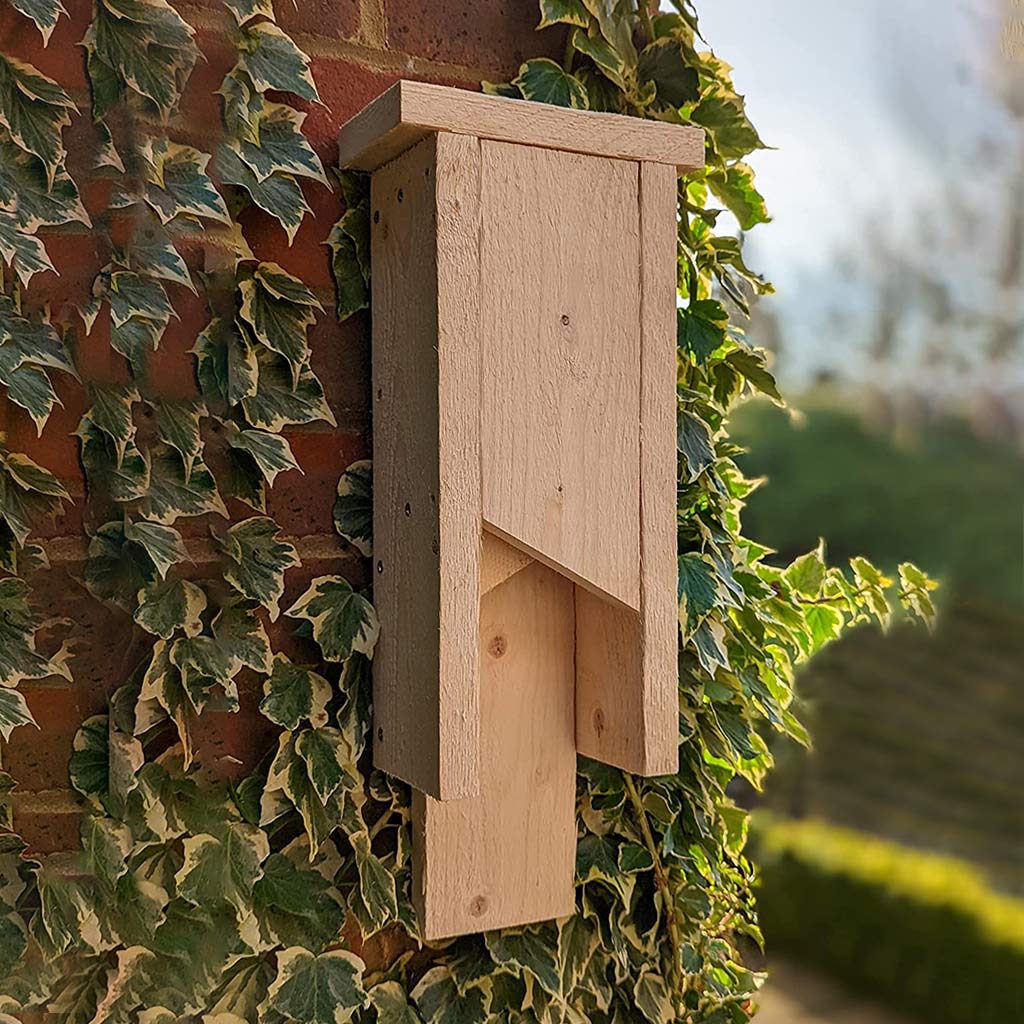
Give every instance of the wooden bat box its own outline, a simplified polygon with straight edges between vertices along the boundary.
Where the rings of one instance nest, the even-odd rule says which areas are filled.
[[[414,786],[414,875],[424,935],[437,938],[564,916],[574,912],[576,753],[646,776],[677,771],[676,420],[676,177],[703,163],[703,131],[691,127],[561,108],[403,80],[341,128],[340,164],[371,171],[374,473],[374,596],[382,627],[374,662],[374,764]]]

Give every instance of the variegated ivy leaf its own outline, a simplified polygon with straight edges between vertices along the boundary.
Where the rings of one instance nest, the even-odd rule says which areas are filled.
[[[189,693],[184,686],[181,674],[170,658],[171,643],[159,639],[154,646],[151,662],[144,676],[135,710],[134,732],[136,736],[142,735],[168,717],[174,722],[181,743],[183,760],[186,768],[191,765],[194,753],[192,730],[195,715],[201,712],[210,695],[206,687],[199,686],[194,693]]]
[[[187,477],[183,462],[178,453],[168,446],[159,445],[151,449],[149,487],[141,509],[148,518],[167,526],[183,516],[192,517],[213,511],[228,519],[228,514],[216,486],[216,481],[203,461],[196,459]]]
[[[80,886],[76,881],[59,875],[53,869],[43,868],[37,874],[37,886],[40,906],[32,925],[33,934],[50,953],[59,954],[78,945],[95,948],[100,940],[98,922],[96,916]]]
[[[23,580],[13,577],[0,580],[0,684],[6,687],[13,687],[25,679],[41,679],[53,675],[59,675],[71,679],[62,651],[61,657],[46,658],[35,650],[35,632],[37,624],[28,602],[28,586]],[[9,711],[13,715],[16,702],[11,698]]]
[[[330,231],[327,241],[332,253],[332,269],[337,291],[337,314],[339,321],[368,306],[370,297],[369,212],[368,200],[364,199],[350,206]]]
[[[21,13],[30,18],[36,25],[42,35],[44,46],[48,44],[50,37],[60,15],[68,13],[59,0],[10,0],[12,6]]]
[[[117,881],[128,869],[128,859],[133,849],[133,838],[130,830],[125,824],[107,816],[96,814],[88,814],[83,819],[81,825],[82,848],[87,866],[91,874],[101,885],[103,891],[109,897]]]
[[[214,161],[216,172],[222,182],[244,188],[254,203],[278,220],[285,232],[290,246],[304,216],[310,209],[295,178],[290,174],[281,171],[275,172],[261,180],[233,148],[221,146]]]
[[[350,465],[341,476],[338,483],[336,499],[333,510],[333,520],[336,531],[366,557],[370,557],[372,550],[373,501],[372,492],[372,461],[362,460]]]
[[[332,695],[331,684],[320,675],[304,667],[293,663],[284,655],[279,653],[274,656],[271,673],[264,683],[264,696],[260,704],[260,710],[270,721],[294,732],[303,720],[308,720],[315,727],[326,726],[327,718],[326,707]],[[322,796],[325,801],[332,789]]]
[[[6,525],[18,546],[23,547],[33,526],[40,516],[52,516],[60,512],[63,500],[70,500],[68,493],[54,475],[23,454],[8,451],[0,444],[0,520]]]
[[[248,456],[256,465],[260,473],[272,487],[279,473],[290,470],[297,470],[301,472],[301,468],[295,459],[288,441],[281,435],[253,429],[244,429],[240,430],[231,423],[225,422],[227,440],[231,448]]]
[[[18,227],[12,215],[0,208],[0,258],[13,268],[22,284],[26,287],[36,273],[55,269],[41,241],[33,235],[27,234]]]
[[[303,1024],[345,1024],[353,1019],[355,1011],[368,1005],[369,1000],[362,983],[365,966],[362,960],[350,952],[337,950],[315,956],[307,950],[299,947],[292,947],[277,953],[278,973],[268,993],[267,1008],[288,1019]]]
[[[306,592],[286,613],[289,617],[307,619],[311,624],[314,637],[327,661],[344,662],[355,652],[371,657],[379,632],[379,623],[372,605],[366,598],[354,591],[350,583],[342,577],[328,576],[314,579]]]
[[[251,142],[244,139],[234,140],[227,144],[261,182],[276,173],[282,172],[298,177],[306,177],[328,185],[321,162],[301,131],[306,115],[286,105],[268,102],[263,105],[254,128],[259,142]]]
[[[166,322],[155,321],[139,316],[133,316],[120,324],[110,323],[110,342],[113,349],[128,360],[133,374],[136,379],[145,377],[150,353],[156,350],[166,327]]]
[[[90,77],[94,90],[94,115],[103,116],[112,101],[108,98],[96,112],[96,87],[99,82],[101,96],[117,98],[120,83],[152,102],[163,117],[170,116],[180,97],[180,91],[200,53],[193,40],[193,30],[165,0],[98,0],[92,21],[82,41],[86,50]]]
[[[571,38],[573,48],[591,59],[604,75],[621,90],[628,92],[630,85],[628,80],[629,72],[628,62],[630,55],[635,64],[636,55],[630,44],[631,54],[624,54],[599,33],[586,31],[581,28],[575,28]]]
[[[172,527],[144,521],[127,522],[124,531],[124,539],[142,547],[150,557],[161,579],[165,577],[169,569],[174,565],[187,559],[188,555],[179,532]]]
[[[634,996],[637,1008],[650,1024],[673,1024],[677,1017],[670,990],[664,978],[657,972],[645,970],[641,972],[634,988]]]
[[[426,1024],[479,1024],[487,1019],[487,995],[480,986],[467,987],[464,991],[460,991],[448,967],[440,966],[432,969],[423,975],[411,994]]]
[[[50,324],[45,321],[31,320],[20,315],[9,298],[0,295],[0,372],[13,369],[26,363],[58,369],[77,378],[77,372],[70,354],[61,338]]]
[[[200,419],[208,414],[206,408],[202,401],[184,400],[174,402],[155,399],[148,401],[156,413],[160,436],[163,441],[175,449],[180,455],[183,463],[186,483],[188,481],[195,461],[199,456],[203,448],[200,430]]]
[[[143,753],[141,745],[134,737],[126,735],[116,728],[106,715],[92,716],[84,722],[75,737],[69,767],[69,777],[74,788],[84,796],[97,798],[114,813],[122,809],[128,794],[136,786],[136,773],[143,765]]]
[[[489,932],[485,936],[487,948],[495,962],[527,973],[550,995],[557,998],[561,992],[561,980],[557,956],[557,928],[551,922],[540,925]]]
[[[301,563],[294,545],[280,539],[280,529],[273,519],[265,517],[252,517],[234,525],[216,539],[228,560],[225,570],[225,577],[242,595],[260,603],[270,611],[272,621],[279,615],[278,603],[284,590],[284,571]]]
[[[256,394],[259,369],[256,352],[247,332],[227,318],[215,317],[199,335],[192,351],[197,360],[197,375],[204,395],[211,401],[217,400],[233,405]]]
[[[398,919],[399,911],[395,877],[372,851],[369,837],[366,831],[358,831],[348,836],[354,851],[359,879],[359,900],[353,904],[353,908],[360,921],[361,930],[365,936],[370,936]]]
[[[299,867],[286,854],[274,853],[264,862],[262,876],[253,888],[254,908],[260,921],[267,926],[275,943],[287,946],[298,941],[315,951],[336,944],[345,918],[345,911],[334,896],[335,888],[316,871]]]
[[[224,200],[206,171],[210,156],[193,148],[163,139],[153,147],[145,194],[146,201],[164,224],[182,214],[229,223],[230,219]]]
[[[58,84],[40,73],[36,69],[13,58],[0,54],[0,125],[7,129],[13,142],[26,152],[39,158],[47,171],[47,180],[51,182],[64,158],[64,150],[61,135],[63,127],[70,124],[70,111],[75,109],[75,104]]]
[[[236,600],[223,606],[212,622],[211,628],[217,642],[230,659],[231,665],[229,672],[232,677],[243,664],[259,672],[271,673],[272,669],[272,657],[269,638],[257,612],[258,604],[243,600]]]
[[[133,388],[114,385],[97,386],[88,389],[92,403],[87,414],[79,425],[79,436],[83,436],[82,432],[87,418],[90,425],[110,438],[116,452],[118,465],[120,466],[129,443],[135,435],[135,422],[132,415],[132,406],[138,399],[138,392]]]
[[[87,413],[74,433],[81,439],[81,457],[91,488],[106,495],[110,500],[119,503],[127,503],[143,498],[148,491],[150,479],[150,464],[133,441],[128,442],[122,455],[117,449],[111,437],[97,428]]]
[[[576,109],[587,109],[589,105],[587,91],[580,81],[573,75],[567,72],[558,64],[548,58],[535,58],[524,63],[512,84],[517,86],[525,99]]]
[[[295,751],[306,764],[308,775],[318,796],[325,803],[343,784],[348,791],[361,788],[362,782],[354,761],[353,751],[344,734],[332,727],[323,726],[304,730],[295,738]],[[314,717],[311,713],[309,717],[312,722]],[[294,730],[297,726],[288,726]]]
[[[242,25],[256,17],[262,17],[272,21],[276,18],[271,0],[224,0],[225,6],[230,10],[238,25]]]
[[[297,383],[293,384],[293,370],[285,360],[262,346],[257,352],[258,376],[255,393],[242,399],[242,407],[246,418],[252,426],[278,433],[285,426],[310,423],[321,419],[334,427],[336,420],[326,401],[322,385],[308,364],[300,369]]]
[[[35,721],[22,694],[14,689],[10,689],[4,678],[4,686],[0,688],[0,734],[5,740],[9,740],[13,730],[19,726],[26,724],[38,725]],[[3,679],[4,666],[0,663],[0,679]],[[9,660],[4,656],[4,661]]]
[[[184,862],[175,877],[177,895],[197,906],[213,904],[220,900],[227,900],[243,915],[251,911],[253,887],[262,874],[261,866],[269,854],[267,835],[258,828],[241,823],[234,823],[227,826],[218,838],[208,834],[187,837],[184,841]]]
[[[256,339],[273,351],[285,357],[292,368],[292,386],[294,387],[303,368],[307,365],[310,351],[307,336],[308,327],[315,321],[310,306],[278,298],[257,278],[241,282],[239,290],[242,299],[239,315],[251,328]]]
[[[148,586],[139,591],[137,608],[134,613],[134,620],[147,631],[168,640],[179,630],[189,637],[195,637],[202,629],[201,617],[207,603],[206,595],[201,588],[186,580],[171,578]]]
[[[590,25],[590,15],[583,0],[540,0],[541,21],[537,29],[542,29],[558,23],[563,23],[585,28]]]
[[[84,573],[84,581],[91,594],[99,600],[113,602],[131,613],[135,609],[139,592],[158,578],[156,566],[144,547],[127,540],[123,522],[109,522],[98,528],[91,538]]]
[[[278,751],[271,766],[261,800],[260,826],[271,823],[293,807],[300,813],[309,841],[309,860],[313,861],[321,846],[341,823],[344,804],[344,790],[335,791],[326,801],[321,799],[310,777],[308,766],[295,750],[295,736],[285,731],[280,737]]]
[[[409,1002],[404,988],[397,981],[386,981],[372,988],[369,993],[371,1002],[376,1010],[378,1024],[423,1024],[420,1016]]]
[[[249,27],[242,33],[241,46],[243,53],[242,63],[259,92],[271,90],[290,92],[304,99],[319,102],[319,98],[310,69],[308,57],[299,50],[289,36],[272,22],[261,22]]]
[[[7,372],[0,371],[0,383],[6,386],[8,399],[25,410],[33,421],[37,431],[37,436],[41,436],[44,427],[54,406],[61,404],[47,374],[36,366],[24,364],[11,371]]]
[[[150,240],[135,239],[126,253],[132,269],[142,275],[183,285],[195,294],[196,290],[185,262],[168,236],[153,229],[144,236]]]
[[[164,288],[158,281],[142,277],[131,271],[118,271],[111,274],[109,291],[107,297],[110,303],[112,321],[115,326],[122,325],[132,316],[151,321],[162,329],[172,317],[178,318]]]
[[[16,226],[23,231],[32,234],[41,227],[78,223],[90,226],[90,219],[82,203],[77,186],[62,164],[51,176],[47,169],[32,155],[19,148],[7,138],[0,137],[0,205],[13,212]]]
[[[230,137],[258,143],[258,135],[255,129],[260,112],[266,102],[262,93],[254,85],[245,67],[244,58],[227,73],[216,93],[223,98],[223,119]],[[218,148],[223,151],[226,147],[222,146]]]
[[[267,293],[277,299],[303,306],[310,307],[322,312],[323,308],[311,290],[299,279],[290,274],[277,264],[272,262],[261,262],[256,268],[253,275]]]
[[[194,636],[175,640],[170,649],[170,661],[179,671],[182,685],[196,711],[201,711],[209,699],[214,685],[220,685],[225,693],[229,710],[237,710],[237,692],[231,676],[232,660],[212,636]]]

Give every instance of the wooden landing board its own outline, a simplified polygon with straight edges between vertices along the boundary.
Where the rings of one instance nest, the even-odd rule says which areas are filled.
[[[479,142],[471,136],[443,134],[429,137],[373,176],[371,189],[374,436],[374,599],[383,626],[373,662],[374,694],[373,753],[375,766],[438,798],[450,799],[478,792],[478,688],[476,648],[480,534],[479,433],[479,351],[475,331],[478,296]]]
[[[502,582],[482,598],[479,627],[481,706],[481,785],[479,797],[442,803],[414,791],[413,808],[415,895],[426,939],[434,939],[565,916],[574,911],[576,753],[574,735],[573,584],[536,562]]]
[[[677,358],[674,326],[676,285],[675,272],[677,182],[671,167],[641,163],[639,180],[641,333],[640,410],[640,611],[618,608],[578,591],[576,605],[577,649],[577,747],[580,753],[644,776],[676,773],[678,769],[678,653],[676,530],[676,406]]]
[[[704,159],[704,129],[607,113],[576,110],[405,80],[396,83],[342,127],[339,136],[339,166],[374,171],[432,132],[445,131],[528,146],[583,153],[617,160],[657,162],[673,167],[680,174],[702,167]]]
[[[483,519],[492,531],[579,584],[634,610],[640,607],[640,261],[637,164],[570,153],[485,141],[481,142],[480,345],[482,350],[481,437]],[[594,196],[600,196],[600,216],[593,215]]]

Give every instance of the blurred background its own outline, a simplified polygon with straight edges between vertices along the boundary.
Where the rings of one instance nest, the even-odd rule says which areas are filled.
[[[931,1022],[966,1023],[978,999],[989,999],[987,1021],[1024,1020],[1024,399],[1024,0],[859,0],[846,4],[810,4],[803,0],[721,0],[703,5],[701,26],[709,46],[735,66],[735,82],[770,149],[752,161],[775,221],[749,234],[746,261],[775,283],[778,293],[755,306],[750,340],[771,349],[789,411],[753,402],[732,422],[748,475],[769,480],[748,502],[747,533],[790,559],[826,538],[833,563],[861,553],[889,569],[908,558],[943,580],[941,621],[934,635],[898,625],[886,636],[865,628],[827,650],[801,677],[799,701],[815,742],[813,752],[778,746],[778,767],[758,801],[762,811],[755,841],[763,867],[762,905],[769,964],[774,969],[758,1020],[766,1024],[886,1024],[924,1004]]]

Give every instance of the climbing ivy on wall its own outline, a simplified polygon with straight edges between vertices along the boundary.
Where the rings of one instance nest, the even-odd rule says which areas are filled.
[[[370,597],[342,576],[315,577],[299,600],[282,609],[285,575],[301,558],[266,509],[277,475],[297,468],[287,428],[334,418],[310,361],[309,329],[323,311],[312,289],[276,264],[254,258],[238,216],[251,203],[278,219],[290,242],[309,210],[302,182],[328,180],[289,98],[319,101],[308,60],[276,22],[271,0],[223,0],[238,56],[220,87],[224,131],[212,154],[178,142],[169,127],[199,56],[192,27],[164,0],[96,0],[83,44],[90,87],[94,170],[110,179],[107,210],[91,224],[67,165],[63,135],[75,106],[60,85],[13,58],[0,55],[0,384],[42,431],[57,400],[51,374],[81,378],[88,404],[77,430],[88,485],[86,587],[147,634],[144,654],[110,693],[108,713],[83,722],[69,769],[83,806],[79,868],[71,873],[33,859],[13,830],[6,798],[15,780],[0,774],[0,1023],[37,1010],[69,1022],[377,1024],[602,1024],[747,1021],[759,979],[742,965],[738,937],[759,938],[744,847],[746,816],[726,795],[735,776],[759,785],[771,763],[765,730],[805,738],[790,710],[794,668],[849,626],[871,619],[885,626],[897,606],[930,620],[932,581],[908,564],[894,582],[861,558],[844,570],[826,565],[821,546],[784,568],[741,532],[740,510],[753,485],[736,470],[725,418],[731,405],[753,389],[781,401],[763,355],[737,326],[750,296],[770,290],[744,263],[738,239],[714,232],[722,204],[746,230],[769,219],[744,157],[762,145],[723,62],[702,48],[689,2],[667,15],[604,0],[541,0],[541,24],[568,26],[565,61],[529,60],[512,82],[485,86],[501,95],[700,125],[708,131],[707,166],[680,185],[679,433],[680,774],[648,781],[581,758],[578,788],[577,914],[563,920],[430,945],[421,942],[410,900],[410,791],[369,765],[369,669],[378,629]],[[75,670],[63,623],[36,619],[28,585],[47,557],[31,531],[72,499],[59,479],[24,455],[0,445],[0,735],[34,724],[17,683]],[[52,265],[38,229],[78,222],[91,228],[109,257],[72,323],[31,302],[32,277]],[[196,737],[203,715],[237,711],[239,673],[257,673],[263,687],[259,711],[280,734],[253,775],[226,784]],[[365,179],[339,176],[346,212],[327,238],[342,318],[369,304],[368,205]],[[204,299],[211,318],[194,340],[195,398],[167,398],[151,366],[186,290]],[[339,536],[364,558],[371,555],[372,468],[359,461],[340,478],[333,513]],[[73,340],[104,324],[124,371],[98,380],[78,361]],[[199,516],[209,523],[220,571],[201,579],[190,565],[182,528]],[[56,0],[9,0],[47,38],[64,11]],[[317,643],[323,661],[301,665],[285,653],[285,626]],[[198,238],[207,252],[201,273],[181,253]],[[231,518],[225,498],[242,503],[252,514]]]

